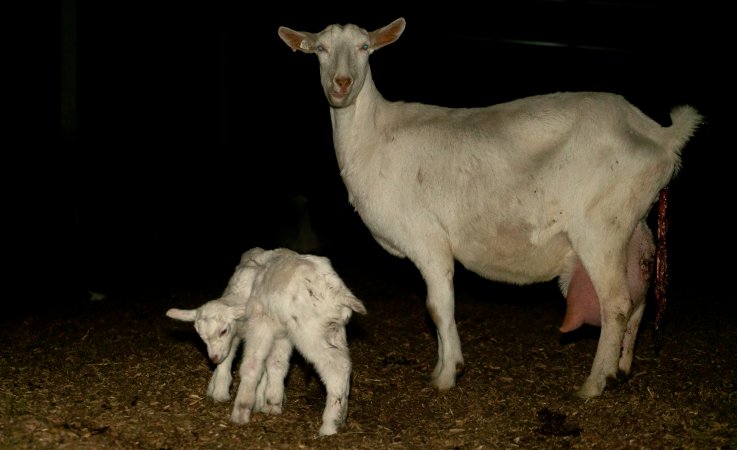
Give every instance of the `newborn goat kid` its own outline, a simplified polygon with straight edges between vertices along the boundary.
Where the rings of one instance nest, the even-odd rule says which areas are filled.
[[[327,258],[310,255],[302,255],[287,249],[266,250],[255,248],[244,253],[221,298],[209,301],[198,308],[188,310],[172,308],[165,313],[170,318],[195,323],[196,330],[207,346],[208,356],[217,366],[208,387],[207,395],[217,401],[227,401],[232,380],[231,365],[240,342],[245,341],[240,371],[241,379],[231,417],[234,423],[248,423],[252,410],[279,415],[284,397],[284,381],[293,347],[297,348],[307,361],[312,363],[326,386],[327,399],[319,435],[333,435],[346,418],[351,366],[345,330],[345,326],[354,311],[365,315],[365,307],[350,291],[335,272]]]

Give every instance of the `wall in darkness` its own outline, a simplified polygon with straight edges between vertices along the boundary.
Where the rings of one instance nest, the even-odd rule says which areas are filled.
[[[315,226],[328,243],[325,253],[348,248],[368,254],[380,253],[348,203],[333,155],[327,104],[320,89],[316,58],[291,51],[277,37],[278,25],[315,32],[334,22],[355,23],[372,30],[400,16],[407,18],[407,30],[398,42],[372,55],[374,81],[387,99],[428,102],[450,106],[480,106],[534,94],[567,90],[601,90],[622,93],[655,119],[666,123],[670,107],[687,101],[703,111],[709,122],[685,152],[683,169],[672,185],[672,267],[684,289],[699,289],[713,277],[709,263],[725,242],[719,229],[725,200],[733,190],[718,174],[726,175],[723,162],[724,98],[732,83],[725,63],[727,46],[719,22],[723,14],[703,1],[676,7],[664,2],[511,1],[486,4],[483,9],[455,4],[423,11],[403,6],[368,11],[354,7],[308,9],[307,3],[267,5],[257,13],[244,2],[65,2],[50,11],[54,26],[45,30],[26,51],[44,50],[41,58],[30,58],[46,76],[30,78],[44,117],[37,118],[31,134],[41,135],[42,147],[22,148],[24,181],[10,194],[18,228],[14,256],[19,272],[32,273],[49,259],[65,262],[53,280],[69,285],[68,290],[136,288],[140,283],[223,282],[242,251],[254,245],[273,246],[294,226],[299,214],[293,208],[295,194],[308,197]],[[62,139],[58,122],[48,120],[72,87],[76,104],[73,136]],[[69,46],[73,44],[75,83],[60,83],[69,65]],[[60,36],[72,24],[77,36],[71,44]],[[26,275],[17,278],[21,287],[35,279]],[[73,6],[75,14],[62,23],[63,13]]]

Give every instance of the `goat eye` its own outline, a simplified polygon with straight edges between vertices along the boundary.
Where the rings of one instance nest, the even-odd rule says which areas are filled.
[[[369,45],[366,43],[365,43],[360,47],[362,51],[363,49],[364,51],[369,49]]]
[[[325,51],[325,49],[322,44],[318,44],[316,47],[316,51],[321,53]]]
[[[220,330],[220,337],[222,337],[226,335],[228,330],[227,329],[227,328]]]

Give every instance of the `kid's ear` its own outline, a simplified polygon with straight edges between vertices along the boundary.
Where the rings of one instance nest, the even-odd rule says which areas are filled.
[[[191,322],[195,321],[196,314],[197,310],[195,309],[186,310],[182,309],[172,308],[167,311],[166,314],[169,317],[178,320],[187,322]]]
[[[231,306],[230,308],[230,312],[233,319],[240,319],[245,317],[246,315],[246,306],[244,305],[241,305],[237,306]]]

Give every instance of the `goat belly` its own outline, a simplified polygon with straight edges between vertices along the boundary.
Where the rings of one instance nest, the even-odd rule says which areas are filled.
[[[579,262],[576,266],[570,280],[566,299],[567,303],[567,309],[560,331],[566,333],[574,330],[585,324],[596,326],[601,326],[601,317],[599,301],[593,285],[586,271]]]

